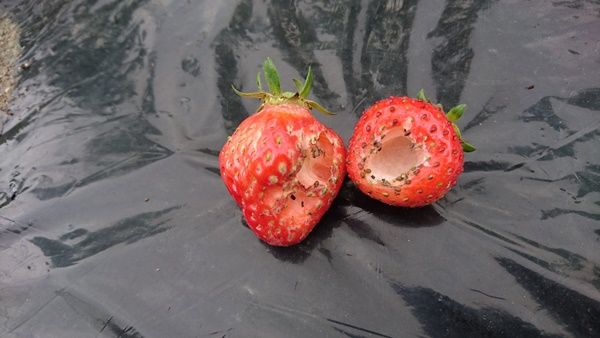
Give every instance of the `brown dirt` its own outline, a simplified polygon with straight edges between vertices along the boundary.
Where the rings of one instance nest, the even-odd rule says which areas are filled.
[[[20,56],[21,50],[19,43],[20,31],[18,26],[7,16],[0,12],[0,125],[3,118],[7,117],[1,115],[9,114],[8,105],[12,97],[12,92],[15,84],[16,64]]]

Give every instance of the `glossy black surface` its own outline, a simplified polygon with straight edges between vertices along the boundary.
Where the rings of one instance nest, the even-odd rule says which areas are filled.
[[[0,117],[4,124],[0,141],[0,337],[206,337],[398,337],[402,336],[469,337],[600,337],[600,3],[591,0],[473,1],[366,1],[254,1],[8,0],[1,3],[22,28],[23,61],[32,66],[20,72],[12,118]],[[240,211],[227,193],[218,175],[217,154],[228,134],[257,107],[255,102],[241,100],[230,91],[231,83],[250,90],[261,63],[267,55],[273,58],[288,86],[312,64],[315,71],[315,99],[338,113],[335,117],[318,117],[348,140],[360,112],[376,99],[390,95],[415,95],[420,87],[447,107],[462,101],[470,107],[460,123],[465,137],[479,149],[466,156],[465,172],[448,196],[433,206],[412,210],[389,207],[367,198],[348,183],[324,219],[302,245],[285,249],[265,246],[242,224]]]

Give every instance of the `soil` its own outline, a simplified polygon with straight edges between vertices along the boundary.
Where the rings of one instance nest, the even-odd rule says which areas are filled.
[[[1,115],[10,114],[8,107],[8,105],[12,97],[12,92],[15,84],[16,64],[20,56],[21,50],[19,43],[20,31],[18,26],[7,16],[0,12],[0,122],[7,116],[1,116]]]

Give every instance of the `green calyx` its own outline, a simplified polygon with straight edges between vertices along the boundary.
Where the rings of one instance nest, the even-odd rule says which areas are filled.
[[[446,114],[447,119],[452,122],[452,125],[456,133],[460,139],[462,147],[464,152],[472,152],[476,150],[474,146],[464,141],[461,134],[460,130],[454,122],[458,120],[464,113],[466,109],[466,104],[459,104],[449,110]],[[417,99],[426,102],[431,103],[426,97],[422,88],[417,94]],[[444,111],[441,103],[436,105],[443,111]]]
[[[268,91],[264,91],[261,79],[261,73],[259,72],[256,79],[258,90],[257,92],[242,92],[238,90],[232,85],[233,91],[238,95],[242,97],[247,97],[259,99],[265,104],[277,105],[278,104],[291,103],[300,105],[310,109],[315,109],[324,114],[329,115],[336,115],[316,102],[308,99],[309,94],[312,86],[313,78],[313,73],[311,67],[309,66],[306,78],[303,82],[294,78],[296,88],[296,92],[281,91],[280,78],[278,72],[272,60],[268,56],[263,65],[263,73],[268,87]],[[262,106],[258,110],[262,108]]]

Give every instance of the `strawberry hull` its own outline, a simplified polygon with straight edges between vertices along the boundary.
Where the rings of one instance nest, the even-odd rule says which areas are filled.
[[[330,206],[340,189],[345,173],[345,150],[343,142],[338,135],[315,119],[307,108],[293,103],[264,104],[259,112],[244,120],[220,151],[219,162],[222,178],[229,192],[240,207],[249,226],[260,239],[271,245],[278,246],[289,246],[301,242],[312,230]]]

